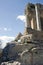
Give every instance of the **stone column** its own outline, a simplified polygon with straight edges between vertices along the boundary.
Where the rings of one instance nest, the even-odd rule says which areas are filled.
[[[34,22],[32,17],[31,24],[31,28],[34,29]]]
[[[25,26],[26,28],[30,28],[31,27],[31,23],[29,19],[29,15],[26,15],[26,21]]]
[[[28,15],[25,15],[26,19],[25,24],[24,35],[27,35],[28,34],[30,29],[31,29],[31,21]]]
[[[36,16],[37,28],[37,30],[41,31],[41,27],[40,16],[39,9],[39,5],[36,4],[35,6]]]

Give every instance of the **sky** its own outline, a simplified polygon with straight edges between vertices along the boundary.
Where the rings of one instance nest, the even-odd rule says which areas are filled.
[[[4,42],[7,41],[14,40],[14,39],[19,32],[23,33],[24,31],[25,24],[24,23],[25,18],[24,15],[24,11],[25,7],[28,2],[33,3],[42,3],[43,5],[43,0],[0,0],[0,40],[3,40]]]

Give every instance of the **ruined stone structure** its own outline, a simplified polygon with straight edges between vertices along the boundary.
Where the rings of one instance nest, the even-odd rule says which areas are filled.
[[[43,65],[43,5],[39,4],[36,4],[28,3],[25,9],[26,22],[25,23],[25,29],[23,34],[19,33],[18,35],[13,42],[10,42],[9,48],[8,45],[5,49],[7,48],[8,50],[7,57],[6,55],[7,59],[11,59],[9,60],[13,59],[12,60],[14,59],[16,61],[20,62],[20,65]],[[4,63],[7,65],[10,65],[5,63],[8,63],[8,61]],[[13,65],[13,63],[11,64]],[[3,59],[3,58],[2,57],[2,59]],[[15,59],[15,58],[16,58],[17,59]],[[9,61],[9,63],[10,63],[10,62]],[[18,65],[19,65],[19,64],[18,63]]]
[[[43,30],[43,22],[42,24],[43,18],[43,5],[39,4],[27,4],[25,11],[26,19],[26,27],[31,27],[33,29],[41,31]]]

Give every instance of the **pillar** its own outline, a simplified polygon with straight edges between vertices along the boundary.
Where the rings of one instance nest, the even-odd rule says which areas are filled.
[[[32,17],[31,24],[31,28],[34,29],[34,22]]]
[[[41,31],[41,27],[40,16],[39,9],[39,5],[36,4],[35,6],[36,16],[37,28],[37,30]]]
[[[25,26],[26,28],[30,28],[31,26],[31,22],[29,18],[29,15],[26,15],[26,19]]]

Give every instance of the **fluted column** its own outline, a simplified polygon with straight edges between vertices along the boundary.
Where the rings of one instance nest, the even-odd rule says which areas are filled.
[[[40,16],[39,9],[39,5],[36,4],[35,6],[36,16],[37,28],[37,30],[41,31],[41,27]]]

